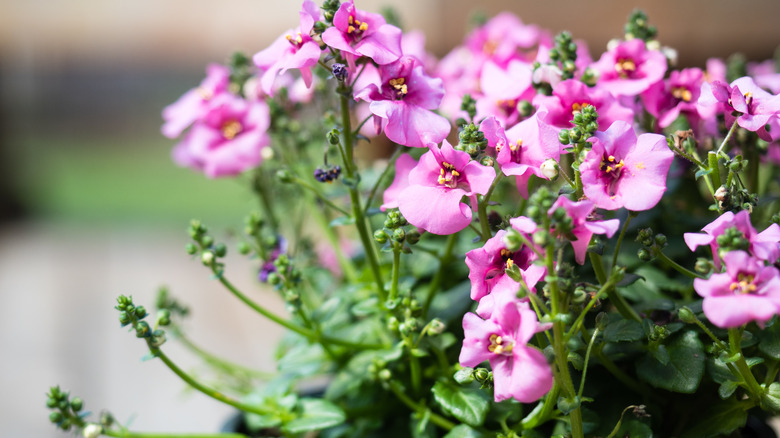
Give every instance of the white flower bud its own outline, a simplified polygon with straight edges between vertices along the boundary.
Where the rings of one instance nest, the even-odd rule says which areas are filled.
[[[665,46],[660,49],[662,53],[666,56],[667,60],[669,61],[670,67],[676,66],[678,62],[678,51],[673,48],[666,46]]]
[[[272,148],[270,147],[263,147],[260,152],[261,157],[264,161],[272,159],[274,156],[274,152]]]
[[[557,162],[553,159],[548,159],[544,161],[540,167],[541,171],[545,178],[552,180],[558,176],[559,172],[559,167]]]
[[[610,51],[614,50],[621,42],[621,40],[619,39],[611,39],[607,44],[607,50]]]
[[[660,50],[661,48],[660,42],[657,40],[651,40],[646,42],[646,46],[647,50]]]
[[[716,191],[714,194],[714,199],[720,202],[721,202],[725,201],[728,196],[728,189],[724,186],[720,186]]]
[[[82,433],[85,438],[95,438],[99,437],[102,433],[102,428],[99,424],[89,423],[83,428]]]
[[[203,264],[205,265],[209,265],[213,262],[214,258],[214,253],[211,251],[204,251],[201,256]]]

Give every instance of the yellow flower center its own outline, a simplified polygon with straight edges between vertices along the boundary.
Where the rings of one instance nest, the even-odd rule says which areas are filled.
[[[600,165],[600,169],[605,172],[614,176],[618,176],[621,168],[625,166],[624,162],[622,159],[618,161],[613,155],[609,155],[607,160],[602,160]]]
[[[488,347],[488,351],[495,354],[509,354],[512,352],[514,343],[510,341],[504,339],[500,336],[496,334],[491,334],[489,338],[490,344]]]
[[[232,140],[243,130],[243,126],[239,122],[235,120],[231,120],[223,124],[221,128],[224,138],[228,140]]]
[[[408,93],[408,87],[405,83],[405,78],[401,77],[401,78],[390,79],[389,83],[396,91],[398,97],[402,97]]]
[[[584,103],[573,103],[572,106],[572,113],[575,114],[580,113],[583,109],[587,107],[592,106],[591,104],[582,102]]]
[[[299,46],[302,45],[303,41],[302,36],[300,32],[299,31],[295,37],[291,35],[286,35],[286,39],[293,45],[297,47],[301,47]]]
[[[634,72],[636,69],[636,65],[634,61],[630,59],[619,59],[615,65],[615,69],[617,73],[622,77],[620,78],[626,78],[629,74]]]
[[[358,19],[353,16],[349,16],[349,24],[347,32],[349,34],[359,34],[365,32],[368,28],[368,24],[364,22],[359,21]]]
[[[438,184],[453,188],[457,187],[457,178],[461,174],[449,163],[443,162],[441,166],[440,173],[438,180]]]
[[[672,87],[671,92],[672,96],[678,99],[680,99],[686,102],[690,102],[692,99],[692,93],[685,87]]]
[[[755,279],[753,275],[747,274],[739,273],[737,277],[737,281],[732,282],[729,287],[731,291],[740,294],[747,294],[755,292],[758,289],[754,283]]]

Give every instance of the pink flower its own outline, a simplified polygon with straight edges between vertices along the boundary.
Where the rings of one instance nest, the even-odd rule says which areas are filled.
[[[382,15],[367,12],[356,9],[352,0],[349,0],[341,4],[333,19],[333,26],[325,30],[322,35],[322,39],[325,44],[344,53],[351,68],[355,66],[354,57],[367,56],[380,65],[387,64],[397,60],[402,55],[401,46],[401,30],[394,26],[387,24]]]
[[[532,402],[539,399],[551,389],[553,381],[552,371],[541,351],[527,344],[540,327],[535,312],[525,305],[510,301],[489,319],[485,320],[472,313],[467,313],[463,318],[464,339],[459,361],[462,366],[474,367],[487,360],[493,370],[494,384],[494,398],[496,402],[512,398],[525,403]]]
[[[214,99],[208,113],[203,116],[192,128],[182,142],[177,145],[173,152],[173,158],[179,165],[191,167],[202,171],[210,178],[235,175],[260,164],[262,160],[261,150],[269,144],[270,140],[267,132],[270,122],[269,109],[263,101],[247,101],[231,94],[225,93]]]
[[[506,274],[506,270],[512,266],[517,266],[526,285],[532,290],[540,279],[544,276],[546,270],[543,266],[532,263],[539,258],[531,248],[524,246],[515,251],[508,251],[504,242],[507,230],[500,230],[481,247],[467,252],[465,262],[469,269],[469,278],[471,282],[471,299],[479,301],[490,295],[495,290],[508,288],[513,295],[519,290],[520,284]],[[530,239],[529,234],[533,232],[536,227],[530,219],[524,218],[528,222],[522,222],[514,229]],[[530,222],[530,227],[525,226]]]
[[[593,234],[605,234],[609,237],[612,237],[619,227],[619,220],[615,219],[600,221],[588,220],[591,216],[595,207],[594,203],[588,200],[584,200],[577,202],[572,201],[564,196],[560,196],[548,211],[550,217],[559,208],[565,209],[567,214],[572,220],[572,228],[571,232],[575,239],[571,241],[572,246],[574,250],[576,262],[580,264],[584,264],[585,256],[589,243]]]
[[[505,125],[510,125],[516,123],[520,116],[518,112],[518,103],[522,100],[532,100],[535,94],[531,81],[532,71],[531,65],[517,60],[512,60],[504,70],[492,62],[488,62],[483,66],[480,82],[483,96],[476,98],[477,120],[489,116],[494,116]]]
[[[547,113],[543,119],[547,123],[561,129],[569,129],[573,127],[572,120],[575,113],[579,112],[586,106],[594,106],[599,116],[599,123],[603,126],[610,126],[614,121],[620,120],[631,123],[635,117],[633,111],[620,105],[610,93],[602,89],[594,89],[575,79],[569,79],[559,83],[554,87],[552,96],[538,95],[534,98],[533,105],[545,109]]]
[[[440,148],[433,144],[429,144],[429,151],[422,156],[418,164],[409,173],[409,185],[398,195],[398,206],[402,214],[411,224],[435,234],[445,235],[457,232],[468,226],[471,222],[472,212],[469,206],[460,201],[465,196],[470,196],[472,203],[476,203],[476,194],[486,194],[495,178],[495,170],[491,167],[484,166],[471,159],[468,153],[456,150],[445,140]]]
[[[699,113],[698,101],[701,87],[704,81],[704,74],[702,70],[697,68],[691,68],[672,72],[668,80],[657,82],[642,94],[642,99],[648,112],[658,119],[658,126],[665,129],[681,114],[685,115],[692,127],[696,127],[701,119],[707,116]]]
[[[380,121],[388,138],[398,144],[415,147],[425,147],[428,142],[438,143],[446,137],[450,130],[450,125],[447,119],[432,112],[440,103],[444,92],[441,79],[432,78],[425,75],[415,57],[405,56],[390,64],[380,66],[379,70],[380,82],[370,84],[355,94],[355,99],[361,99],[370,102],[369,109]]]
[[[393,181],[389,187],[383,193],[383,203],[380,208],[381,212],[389,209],[398,208],[398,202],[400,193],[409,186],[409,174],[413,168],[417,165],[417,161],[413,158],[407,152],[399,156],[395,163],[395,173]]]
[[[204,115],[208,110],[210,101],[217,96],[227,91],[230,82],[229,78],[230,72],[227,67],[217,64],[210,64],[206,70],[206,76],[199,86],[188,91],[175,102],[164,109],[162,115],[165,122],[162,127],[162,134],[169,138],[176,138],[189,126]]]
[[[727,272],[714,274],[708,279],[694,279],[694,287],[697,293],[703,297],[703,310],[708,319],[715,325],[722,328],[738,327],[752,321],[756,321],[761,324],[780,312],[780,272],[774,266],[765,266],[763,262],[751,257],[745,251],[730,251],[723,256]]]
[[[516,175],[516,184],[519,192],[524,198],[528,198],[528,179],[533,175],[547,179],[542,172],[541,165],[548,159],[559,160],[561,149],[556,130],[546,123],[542,121],[547,114],[545,109],[540,109],[534,116],[523,121],[506,131],[494,117],[488,117],[480,125],[480,130],[483,131],[490,147],[494,147],[497,155],[497,161],[502,172],[507,176]]]
[[[612,49],[604,53],[598,61],[591,67],[600,74],[598,87],[610,91],[613,95],[628,96],[635,96],[646,90],[653,84],[663,79],[667,66],[666,57],[658,50],[647,50],[644,40],[639,39],[633,39],[619,44]]]
[[[674,156],[673,152],[669,150],[665,137],[657,134],[641,134],[638,139],[631,125],[622,121],[616,121],[604,132],[596,132],[592,149],[588,151],[580,169],[585,194],[597,207],[612,210],[624,207],[633,211],[641,211],[650,209],[658,203],[666,189],[666,178]]]
[[[714,109],[724,113],[726,125],[730,127],[736,119],[738,125],[747,130],[755,132],[763,139],[767,141],[773,141],[765,127],[769,120],[780,112],[780,96],[770,94],[761,88],[749,77],[742,77],[729,84],[719,81],[703,84],[698,104],[706,111]]]
[[[273,90],[273,84],[277,76],[283,74],[289,69],[299,69],[307,87],[311,87],[312,79],[311,67],[317,64],[321,54],[319,44],[313,40],[310,35],[314,22],[322,18],[318,7],[312,0],[305,0],[300,13],[300,26],[295,30],[290,30],[275,40],[271,46],[255,54],[253,60],[256,66],[264,72],[261,78],[261,88],[267,95],[272,96]]]
[[[494,17],[467,36],[465,44],[472,53],[480,54],[502,66],[506,65],[511,59],[517,59],[532,61],[535,57],[532,51],[536,46],[543,42],[549,44],[549,37],[536,26],[524,24],[518,17],[511,13],[505,12]],[[530,52],[528,56],[523,56],[523,51]]]
[[[703,233],[684,233],[684,241],[692,252],[700,245],[710,245],[712,252],[716,269],[720,269],[719,246],[717,242],[717,237],[725,233],[727,229],[734,228],[740,231],[749,243],[749,251],[756,258],[772,263],[780,258],[780,226],[772,224],[759,234],[752,225],[748,211],[743,210],[735,214],[729,211],[723,214],[702,229]]]

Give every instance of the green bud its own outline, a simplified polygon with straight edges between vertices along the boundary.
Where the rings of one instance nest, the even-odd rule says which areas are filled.
[[[406,233],[406,242],[411,245],[415,244],[420,240],[421,236],[420,232],[416,229],[415,229]]]
[[[131,321],[126,311],[120,311],[119,316],[119,320],[122,326],[124,326],[130,323]]]
[[[157,314],[157,325],[164,326],[166,326],[170,324],[170,311],[167,309],[160,309]]]
[[[380,371],[377,376],[380,380],[385,381],[389,381],[392,377],[391,371],[385,368]]]
[[[213,245],[214,241],[213,237],[207,235],[202,237],[201,242],[204,247],[210,247]]]
[[[639,249],[637,253],[638,258],[642,261],[646,262],[651,260],[653,258],[652,257],[649,252],[645,249]]]
[[[238,250],[239,254],[243,255],[247,255],[251,253],[251,246],[246,242],[240,242],[238,245]]]
[[[428,327],[428,333],[435,335],[441,334],[446,329],[446,325],[438,318],[435,318],[429,322]]]
[[[52,412],[49,416],[50,421],[53,423],[59,423],[64,419],[63,415],[59,412]]]
[[[140,338],[144,338],[150,336],[150,332],[151,330],[148,324],[144,321],[139,321],[136,325],[136,337]]]
[[[227,252],[227,248],[225,244],[223,243],[218,243],[214,248],[215,255],[218,257],[225,257],[225,256]]]
[[[568,145],[570,142],[569,130],[564,129],[559,132],[558,137],[559,142],[564,145]]]
[[[545,230],[539,230],[534,233],[532,237],[535,244],[542,246],[546,246],[550,240],[550,233]]]
[[[531,103],[527,100],[521,100],[519,103],[517,108],[519,113],[522,117],[528,117],[532,115],[535,109]]]
[[[504,236],[502,240],[505,246],[508,251],[513,252],[520,250],[524,244],[519,233],[511,227]]]
[[[267,278],[267,282],[272,285],[277,285],[281,282],[281,278],[276,272],[272,272],[268,274]]]
[[[393,235],[393,240],[397,241],[398,242],[403,242],[406,236],[406,231],[402,228],[398,228],[394,230]]]
[[[495,163],[495,159],[489,156],[485,156],[481,158],[480,163],[481,165],[489,167],[493,167]]]
[[[657,234],[655,237],[655,244],[661,248],[665,247],[667,243],[667,239],[665,235],[663,234]]]
[[[491,374],[487,369],[483,368],[478,368],[473,373],[474,377],[478,382],[483,383],[487,382],[491,377]]]
[[[108,427],[110,427],[114,422],[114,418],[112,414],[108,412],[102,412],[100,416],[100,422],[103,426]]]
[[[682,322],[686,323],[691,324],[695,323],[697,319],[694,313],[687,307],[683,307],[678,310],[678,317]]]
[[[154,347],[158,347],[165,343],[166,339],[165,333],[162,329],[157,329],[151,334],[150,341],[150,345]]]
[[[383,229],[379,229],[374,232],[374,239],[380,244],[382,244],[386,243],[389,237],[388,235]]]
[[[188,243],[185,247],[187,254],[192,255],[196,254],[198,250],[196,246],[197,245],[191,244],[193,243]]]
[[[70,403],[71,409],[75,412],[81,411],[83,407],[83,403],[82,399],[78,397],[74,397],[71,401]]]
[[[333,129],[327,133],[327,140],[330,145],[338,145],[340,142],[340,134],[338,130],[334,128],[335,129]]]
[[[276,180],[280,182],[280,183],[287,184],[291,183],[294,181],[294,177],[292,173],[287,169],[282,168],[284,169],[279,169],[276,173]]]
[[[50,397],[50,398],[47,399],[47,403],[46,404],[48,408],[52,409],[56,407],[58,403],[59,402],[55,399]]]
[[[211,251],[206,251],[202,252],[201,257],[202,263],[207,266],[211,266],[214,261],[214,253]]]
[[[136,307],[134,314],[135,313],[136,318],[141,319],[142,319],[147,316],[147,313],[143,305]]]

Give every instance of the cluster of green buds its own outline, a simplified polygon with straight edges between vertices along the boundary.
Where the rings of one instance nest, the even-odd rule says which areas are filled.
[[[156,349],[162,345],[166,340],[165,331],[156,327],[170,324],[170,315],[162,314],[158,316],[154,330],[144,319],[149,315],[143,306],[136,306],[133,302],[132,296],[128,296],[120,295],[117,299],[117,304],[115,307],[119,312],[119,320],[122,326],[131,325],[135,331],[136,337],[145,339],[150,348]]]
[[[286,301],[288,305],[292,305],[294,308],[289,310],[295,310],[296,306],[300,305],[300,296],[297,287],[302,278],[302,273],[294,264],[291,258],[287,254],[283,253],[277,256],[272,262],[275,270],[267,273],[267,282],[277,288],[282,293],[282,298]]]
[[[244,97],[244,88],[247,81],[253,77],[255,68],[251,58],[240,52],[234,52],[229,61],[230,73],[229,79],[230,81],[230,90],[235,94]]]
[[[322,4],[321,8],[323,12],[323,16],[328,24],[332,24],[335,13],[337,12],[340,6],[340,0],[325,0]]]
[[[725,185],[723,185],[715,191],[714,198],[717,203],[717,209],[721,211],[728,211],[737,212],[743,210],[751,212],[758,203],[758,196],[745,188],[740,186],[735,182],[739,181],[739,174],[747,168],[749,162],[741,155],[737,155],[727,161],[726,166],[728,170],[728,174]]]
[[[462,118],[458,118],[456,121],[456,126],[460,127],[464,127],[469,123],[473,122],[476,115],[476,100],[469,94],[465,94],[462,98],[460,109],[468,114],[469,120]]]
[[[390,299],[386,302],[386,307],[390,310],[394,312],[394,316],[388,317],[388,327],[393,331],[399,333],[404,337],[408,337],[413,333],[420,331],[422,327],[420,318],[422,307],[417,299],[413,298],[408,293],[394,300]]]
[[[248,241],[243,241],[238,244],[238,252],[243,255],[256,255],[265,261],[269,259],[268,254],[272,253],[279,245],[280,238],[266,222],[261,217],[258,213],[252,213],[245,218],[244,233]]]
[[[485,368],[479,368],[461,367],[455,372],[453,377],[456,382],[462,385],[468,385],[475,381],[479,383],[481,388],[492,387],[493,383],[493,373]]]
[[[469,123],[461,128],[459,132],[459,141],[454,149],[466,152],[474,159],[476,159],[484,152],[488,145],[488,141],[485,137],[484,133],[473,123]],[[486,164],[483,159],[482,164],[492,165],[492,157],[485,157],[490,158],[491,162]]]
[[[575,111],[571,121],[575,126],[574,128],[560,130],[558,138],[562,145],[582,145],[595,134],[599,127],[598,120],[598,114],[594,106],[587,104],[583,104],[579,110]]]
[[[561,72],[561,79],[564,80],[573,78],[576,70],[575,62],[577,58],[577,44],[573,41],[572,36],[569,32],[564,31],[555,36],[555,46],[549,50],[549,57],[552,62],[560,68]]]
[[[408,245],[413,245],[417,243],[422,235],[416,227],[410,227],[408,222],[396,208],[388,212],[382,228],[374,231],[374,239],[380,244],[384,245],[382,250],[391,251],[400,251],[404,253],[411,253],[411,249]]]
[[[638,231],[636,241],[643,247],[638,250],[637,255],[641,261],[651,261],[661,251],[667,246],[667,237],[663,234],[659,233],[654,235],[652,228],[644,228]]]
[[[723,233],[716,237],[716,241],[719,247],[719,251],[722,255],[728,252],[737,250],[748,251],[750,246],[749,240],[745,238],[744,233],[734,226],[726,229]]]
[[[227,254],[227,246],[223,243],[215,243],[213,237],[208,234],[208,228],[198,220],[192,220],[188,232],[194,243],[187,244],[185,248],[187,253],[191,255],[200,254],[201,260],[203,264],[220,272],[224,265],[217,260],[223,257]]]
[[[83,418],[90,414],[87,412],[82,412],[83,406],[83,402],[78,396],[71,399],[69,393],[61,390],[58,385],[49,389],[51,390],[47,394],[47,407],[52,410],[49,416],[50,421],[63,431],[70,431],[72,427],[82,428],[85,424]]]
[[[635,9],[630,15],[627,22],[624,27],[625,36],[624,36],[625,40],[631,40],[636,38],[644,40],[646,42],[653,40],[657,34],[657,28],[648,24],[648,19],[645,13],[641,10]]]
[[[189,308],[182,304],[177,300],[171,296],[167,287],[160,287],[157,294],[155,307],[158,309],[157,324],[164,326],[170,324],[170,320],[172,315],[180,317],[186,317],[189,313]]]

